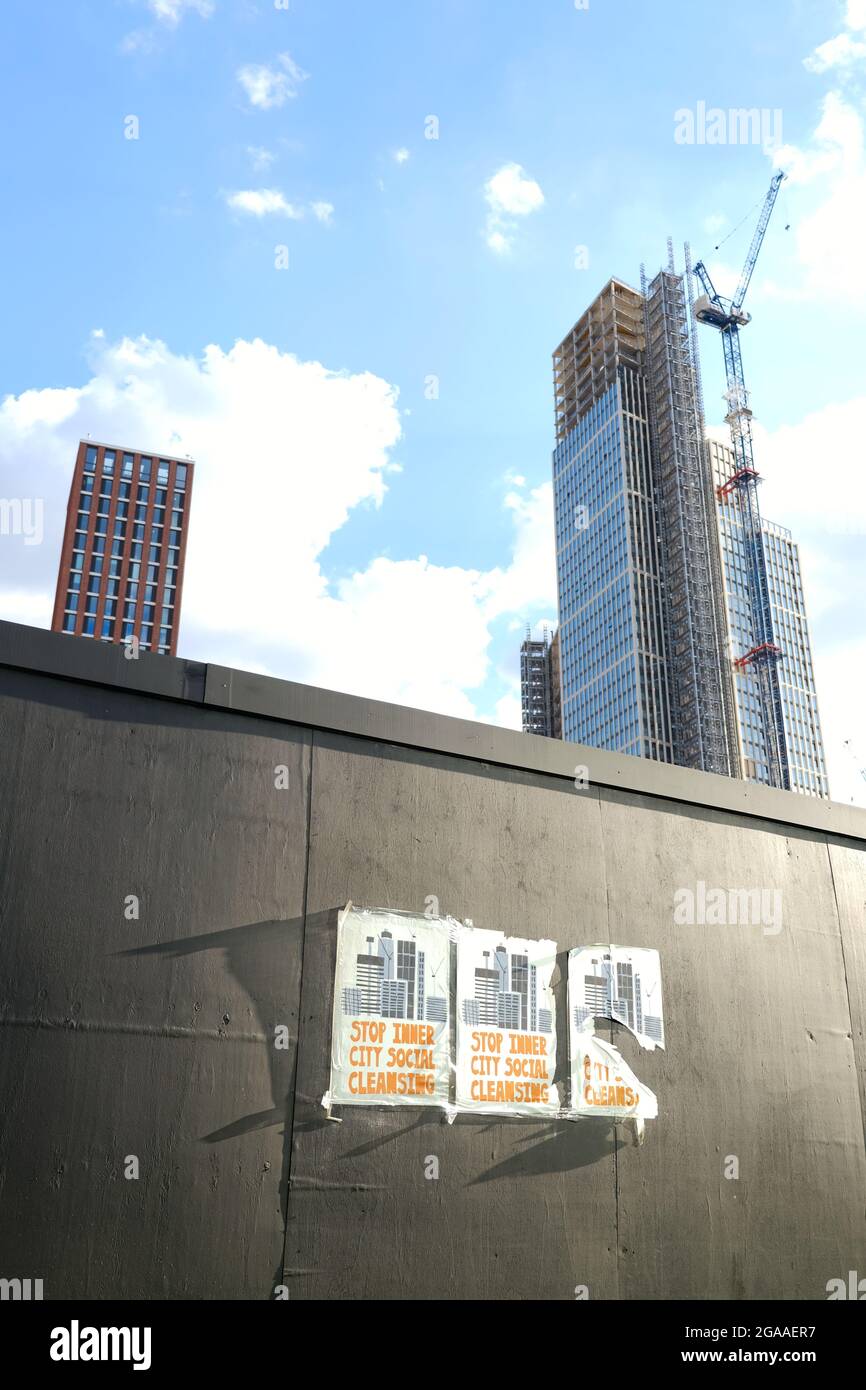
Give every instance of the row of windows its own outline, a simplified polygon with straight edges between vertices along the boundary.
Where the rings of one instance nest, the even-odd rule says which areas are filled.
[[[108,588],[122,577],[123,562],[121,554],[109,558],[108,581]],[[92,553],[90,560],[90,576],[102,576],[106,556]],[[176,562],[166,567],[164,585],[165,589],[173,589],[177,582],[177,569]],[[145,569],[145,581],[147,585],[156,585],[159,577],[159,563],[151,563]],[[81,589],[82,563],[73,564],[69,587],[77,589]],[[128,582],[139,582],[141,575],[141,560],[130,562],[127,577]],[[112,597],[116,594],[115,587]],[[89,583],[88,588],[94,587]]]
[[[99,594],[90,594],[85,596],[83,611],[86,616],[97,615],[99,603]],[[75,614],[79,611],[80,594],[71,590],[67,592],[65,612]],[[117,612],[119,600],[115,598],[105,598],[103,613],[103,617],[114,617]],[[156,604],[143,604],[142,609],[142,621],[153,624],[156,620]],[[173,621],[174,611],[173,606],[167,604],[161,608],[160,623],[170,628]],[[125,620],[133,620],[136,612],[136,601],[126,601],[123,606],[123,616]]]
[[[96,518],[92,530],[94,535],[108,535],[109,516],[100,514]],[[114,529],[112,533],[115,538],[124,539],[127,534],[127,521],[122,515],[115,519]],[[141,522],[134,522],[131,534],[133,540],[145,541],[145,524]],[[161,544],[163,537],[163,524],[153,524],[149,539],[154,543]],[[88,530],[86,513],[78,513],[76,532],[86,536]],[[169,529],[169,544],[180,546],[181,534],[179,530]]]
[[[103,454],[102,469],[103,477],[114,477],[117,461],[117,452],[112,449],[105,449]],[[134,471],[134,454],[125,452],[122,455],[119,476],[125,479],[132,479]],[[95,474],[98,460],[98,446],[87,446],[85,455],[84,472]],[[138,473],[140,481],[150,481],[153,468],[153,458],[141,455]],[[159,458],[156,468],[156,479],[161,484],[168,484],[171,465],[169,460]],[[184,489],[187,479],[187,464],[177,463],[175,473],[176,486]]]
[[[138,488],[138,496],[133,512],[133,520],[145,522],[147,515],[147,499],[149,490],[147,486]],[[157,489],[153,511],[153,520],[162,525],[165,521],[167,493],[165,489]],[[79,522],[89,523],[93,497],[86,489],[82,489],[78,510]],[[170,514],[172,526],[181,527],[183,520],[183,495],[176,492]],[[115,506],[114,513],[115,517],[128,521],[130,504],[128,486],[122,485],[125,490],[125,496],[120,497]],[[101,494],[97,498],[96,516],[107,518],[111,515],[111,494]]]
[[[115,493],[114,481],[110,478],[102,478],[98,495],[98,513],[109,514],[111,499]],[[90,510],[94,493],[94,478],[86,476],[82,478],[79,505],[80,510]],[[121,482],[116,488],[118,502],[117,513],[124,507],[122,515],[126,515],[132,494],[133,484],[129,482]],[[167,506],[169,488],[159,485],[154,492],[154,504],[156,509],[163,509]],[[140,508],[148,503],[150,493],[150,483],[139,483],[136,487],[136,502]],[[181,514],[185,505],[185,493],[177,488],[172,491],[172,510]]]
[[[119,596],[120,579],[117,577],[104,580],[99,573],[93,573],[88,577],[87,594],[99,594],[103,589],[107,598],[115,598]],[[165,602],[173,603],[176,580],[173,571],[163,584],[163,597]],[[143,597],[145,602],[156,603],[158,587],[157,582],[149,582],[144,589]],[[126,587],[126,599],[134,599],[138,598],[139,582],[129,578]],[[77,573],[70,576],[69,593],[80,593],[82,586],[82,575]]]
[[[106,579],[99,573],[90,573],[85,593],[88,599],[87,613],[95,611],[88,603],[91,598],[95,600],[103,592],[106,599],[116,601],[120,595],[120,576]],[[174,606],[176,592],[176,571],[167,572],[161,591],[162,604],[166,609]],[[70,574],[66,608],[74,611],[82,588],[82,573]],[[154,580],[143,587],[142,597],[145,605],[156,605],[159,601],[159,586]],[[125,600],[133,605],[139,596],[139,583],[137,578],[128,578],[125,590]],[[152,569],[155,574],[158,568],[153,565]],[[141,566],[135,565],[134,570],[138,571]]]
[[[71,567],[73,571],[83,569],[85,538],[76,532]],[[106,553],[106,536],[100,535],[93,538],[92,555],[103,557]],[[125,542],[123,538],[114,538],[111,543],[110,557],[121,558],[125,552]],[[147,559],[149,564],[159,564],[161,557],[161,543],[149,545]],[[143,560],[143,543],[134,541],[129,548],[129,554],[132,561],[139,562]],[[179,563],[179,548],[171,544],[166,552],[168,567],[176,567]]]
[[[122,623],[111,617],[102,618],[98,635],[96,630],[97,622],[96,617],[88,616],[83,620],[81,635],[93,637],[98,636],[103,640],[127,640],[133,636],[135,631],[135,624],[129,620]],[[146,650],[152,645],[154,628],[153,624],[142,624],[138,633],[139,645]],[[159,627],[156,648],[160,653],[167,654],[170,649],[170,629],[166,627]],[[77,620],[75,614],[67,614],[64,619],[63,632],[74,634]]]
[[[161,525],[165,522],[167,490],[157,489],[152,521]],[[138,488],[139,497],[144,499],[136,503],[133,513],[133,520],[145,522],[147,515],[147,487]],[[81,493],[79,500],[79,519],[88,520],[92,508],[93,496],[85,487]],[[183,519],[183,494],[175,493],[173,508],[170,514],[172,527],[181,527]],[[109,518],[111,511],[111,494],[100,494],[97,498],[96,518]],[[118,500],[114,510],[115,517],[125,520],[129,518],[130,503],[128,498]]]

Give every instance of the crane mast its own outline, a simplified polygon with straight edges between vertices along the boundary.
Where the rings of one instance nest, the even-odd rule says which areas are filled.
[[[715,327],[722,336],[726,377],[727,420],[734,458],[734,471],[717,490],[719,501],[736,505],[740,512],[746,551],[750,611],[753,640],[751,647],[735,659],[734,666],[742,673],[752,673],[756,678],[762,714],[770,786],[789,788],[790,784],[778,665],[782,654],[774,636],[768,576],[758,495],[759,474],[755,468],[750,405],[742,361],[740,330],[752,320],[742,307],[784,174],[778,171],[771,181],[735,295],[729,301],[718,295],[704,262],[698,262],[693,270],[704,292],[695,302],[694,313],[697,321]]]

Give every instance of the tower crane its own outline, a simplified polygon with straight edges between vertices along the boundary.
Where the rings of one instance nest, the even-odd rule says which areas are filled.
[[[734,503],[740,511],[747,558],[747,575],[751,616],[752,646],[733,661],[738,672],[755,674],[762,714],[770,785],[788,789],[790,782],[778,668],[781,650],[775,641],[757,486],[759,479],[754,460],[749,393],[745,384],[739,333],[752,319],[742,307],[784,175],[780,170],[772,178],[736,291],[730,301],[717,293],[705,264],[699,261],[693,269],[704,292],[694,303],[694,318],[717,329],[722,337],[726,376],[727,423],[730,429],[735,470],[717,489],[718,501]]]

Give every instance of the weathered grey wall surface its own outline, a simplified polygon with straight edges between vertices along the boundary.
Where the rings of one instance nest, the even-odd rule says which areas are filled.
[[[118,649],[0,623],[0,1277],[44,1278],[46,1298],[268,1298],[284,1282],[293,1298],[572,1298],[578,1284],[597,1298],[825,1298],[827,1280],[866,1268],[866,815],[736,783],[165,657],[126,662]],[[451,1127],[430,1110],[342,1108],[340,1125],[325,1119],[337,910],[346,902],[421,911],[429,894],[449,913],[507,933],[556,939],[561,954],[602,939],[661,951],[668,1050],[648,1053],[615,1024],[617,1047],[660,1102],[641,1149],[604,1121],[533,1123],[460,1116]],[[712,886],[781,888],[784,928],[674,926],[673,892],[700,880]],[[574,763],[589,764],[592,787],[574,790]],[[724,1178],[726,1155],[738,1157],[739,1181]],[[289,1026],[290,1048],[274,1048],[278,1024]],[[439,1158],[439,1180],[425,1179],[426,1156]],[[137,1182],[123,1176],[130,1155],[141,1165]],[[279,765],[288,768],[288,789],[274,787]],[[141,902],[137,919],[124,911],[130,894]]]

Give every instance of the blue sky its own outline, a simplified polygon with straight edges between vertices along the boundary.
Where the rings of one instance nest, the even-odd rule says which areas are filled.
[[[553,348],[611,274],[636,284],[642,260],[651,274],[664,259],[667,234],[707,258],[720,277],[740,267],[777,155],[756,144],[684,145],[674,140],[675,111],[707,106],[781,110],[788,182],[784,185],[749,298],[755,321],[743,342],[767,478],[764,510],[802,539],[824,718],[840,800],[866,789],[841,741],[866,742],[853,675],[846,696],[838,689],[866,652],[862,447],[853,431],[866,416],[861,342],[866,4],[738,0],[719,6],[596,0],[578,10],[572,0],[291,1],[287,10],[266,0],[74,0],[49,7],[7,0],[0,13],[6,214],[1,223],[6,331],[0,343],[0,392],[13,400],[0,433],[0,488],[7,497],[31,485],[47,500],[45,554],[0,541],[0,613],[47,624],[74,439],[132,428],[146,437],[117,441],[192,453],[198,465],[192,528],[214,528],[193,547],[181,651],[483,718],[514,719],[516,652],[523,623],[556,615],[548,551]],[[262,533],[236,551],[258,622],[218,607],[212,574],[235,544],[232,477],[261,492]],[[417,666],[404,680],[376,646],[419,620],[408,599],[421,606],[422,636],[406,655]],[[708,420],[722,419],[720,345],[711,335],[702,353]],[[321,664],[315,631],[332,643],[351,629],[343,671]],[[209,344],[222,350],[220,391],[202,355]],[[236,341],[267,344],[273,356],[231,356]],[[308,391],[296,365],[315,363],[327,373]],[[491,180],[506,169],[504,205],[491,209]],[[244,448],[242,422],[256,411],[255,451]],[[284,570],[262,554],[282,545],[293,553]],[[713,246],[749,213],[747,222],[716,253]],[[286,247],[288,270],[275,268],[275,247]],[[575,268],[575,247],[586,247],[587,268]],[[395,389],[387,400],[365,374]],[[124,339],[152,345],[124,353]],[[447,634],[466,627],[452,652]]]

